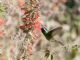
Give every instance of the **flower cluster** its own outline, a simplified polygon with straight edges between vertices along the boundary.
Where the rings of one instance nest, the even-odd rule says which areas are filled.
[[[39,21],[37,20],[39,16],[38,7],[37,6],[38,6],[38,4],[36,4],[34,5],[34,3],[33,3],[34,1],[31,0],[30,3],[32,3],[31,5],[28,6],[28,5],[26,6],[26,3],[24,7],[22,7],[22,10],[24,11],[24,15],[22,19],[22,21],[24,24],[22,26],[19,27],[25,31],[34,30],[36,29],[36,30],[40,30],[40,24]],[[34,5],[34,6],[33,5]]]
[[[29,52],[24,54],[24,59],[32,60],[31,59],[30,55],[31,56],[33,52],[33,48],[32,50],[33,46],[34,42],[35,44],[37,37],[35,36],[39,34],[35,32],[40,31],[40,22],[38,20],[39,14],[39,10],[38,6],[39,6],[36,0],[30,0],[24,4],[23,5],[21,8],[22,11],[24,11],[21,21],[23,22],[23,25],[20,26],[20,29],[26,34],[27,40],[26,38],[23,42],[24,43],[29,45],[24,45],[28,48],[24,48],[24,47],[25,46],[21,47],[22,50],[22,48],[26,51]],[[28,55],[26,58],[25,55]],[[35,42],[33,41],[35,38]],[[27,42],[24,41],[26,40]],[[29,36],[30,34],[30,38]],[[19,48],[19,50],[20,50],[20,49]],[[20,55],[20,54],[19,53],[19,55]],[[20,59],[20,56],[19,57]]]

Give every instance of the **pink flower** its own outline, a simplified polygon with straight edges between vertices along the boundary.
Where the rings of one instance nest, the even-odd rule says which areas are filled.
[[[1,55],[0,60],[7,60],[6,57],[7,56],[2,56]]]
[[[0,25],[1,27],[4,23],[4,22],[3,18],[0,18]]]

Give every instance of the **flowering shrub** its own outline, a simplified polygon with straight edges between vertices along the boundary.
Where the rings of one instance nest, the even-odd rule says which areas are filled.
[[[0,60],[80,60],[80,1],[78,0],[0,0]]]

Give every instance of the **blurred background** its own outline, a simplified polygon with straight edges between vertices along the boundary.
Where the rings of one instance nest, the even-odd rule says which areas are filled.
[[[48,40],[50,41],[50,45],[53,47],[50,47],[51,51],[50,51],[52,55],[50,56],[48,54],[48,57],[51,57],[53,56],[52,60],[80,60],[80,46],[79,48],[80,42],[80,0],[40,0],[41,8],[40,7],[41,11],[41,19],[43,23],[42,24],[42,31],[45,36],[47,39]]]
[[[26,43],[29,43],[30,46],[28,47],[32,49],[35,45],[35,50],[33,56],[30,54],[30,58],[32,58],[32,60],[80,60],[80,0],[39,0],[39,8],[40,13],[40,17],[37,19],[40,21],[41,25],[41,32],[38,33],[44,33],[40,36],[42,37],[37,36],[39,37],[33,41],[31,37],[30,38],[28,33],[27,32],[26,34],[21,31],[18,27],[22,24],[24,24],[21,20],[22,16],[24,13],[25,12],[20,10],[21,6],[25,3],[22,1],[29,2],[31,1],[29,0],[19,0],[19,1],[21,5],[19,7],[18,4],[17,0],[0,0],[0,60],[25,60],[23,56],[25,56],[26,58],[26,53],[31,53],[31,51],[33,50],[31,50],[27,52],[26,50],[28,46],[25,45],[29,45]],[[41,41],[37,41],[40,43],[34,43],[32,47],[31,43],[33,42],[39,39],[39,38],[43,38],[42,39]],[[31,9],[32,6],[25,5],[28,7],[25,7]],[[19,56],[20,59],[15,59]],[[20,57],[18,53],[22,54],[21,55]],[[38,0],[33,0],[36,1],[38,1]],[[25,37],[26,35],[27,34],[27,37]],[[22,48],[24,49],[19,49]],[[34,1],[32,0],[30,0],[32,1]],[[47,45],[46,43],[47,41]],[[29,59],[27,59],[29,60],[31,60]]]

